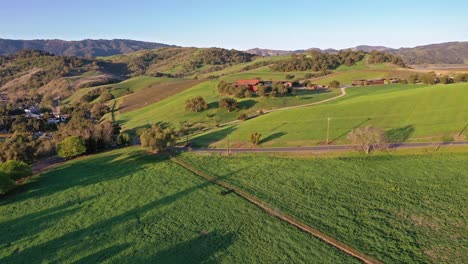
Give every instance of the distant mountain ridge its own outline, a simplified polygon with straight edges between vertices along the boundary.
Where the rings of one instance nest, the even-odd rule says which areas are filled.
[[[369,52],[373,50],[389,52],[402,57],[406,64],[461,64],[468,63],[468,42],[446,42],[448,43],[432,44],[408,48],[401,48],[397,49],[381,46],[374,46],[362,45],[350,48],[351,50],[356,51],[360,50],[365,52]],[[245,52],[263,56],[271,56],[295,54],[303,53],[312,50],[330,53],[335,53],[339,50],[331,49],[326,49],[324,50],[316,48],[301,50],[273,50],[267,49],[256,48],[247,50]]]
[[[23,49],[30,49],[46,51],[55,55],[66,56],[91,57],[106,56],[121,54],[126,54],[141,50],[154,49],[168,47],[177,47],[175,46],[166,44],[140,41],[121,39],[104,40],[100,39],[95,40],[91,39],[87,39],[78,41],[69,41],[54,39],[19,40],[0,39],[0,55],[5,55],[14,54]]]

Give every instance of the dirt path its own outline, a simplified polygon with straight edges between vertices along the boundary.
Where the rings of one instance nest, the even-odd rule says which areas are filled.
[[[317,105],[331,101],[338,99],[347,95],[346,90],[349,86],[345,86],[340,88],[341,92],[341,94],[337,96],[320,101],[317,102],[300,105],[286,107],[278,108],[270,110],[266,110],[262,113],[266,114],[268,113],[280,111],[293,109],[311,106]],[[220,127],[222,127],[240,122],[242,121],[240,120],[235,120],[233,121],[221,124],[220,123]],[[261,115],[258,114],[256,115],[250,116],[246,119],[252,119]]]
[[[382,263],[376,260],[325,234],[309,226],[295,218],[269,205],[252,195],[237,188],[230,184],[220,180],[188,164],[177,158],[173,157],[172,161],[203,178],[217,185],[227,189],[235,193],[250,202],[264,210],[271,215],[314,236],[345,253],[365,263]]]

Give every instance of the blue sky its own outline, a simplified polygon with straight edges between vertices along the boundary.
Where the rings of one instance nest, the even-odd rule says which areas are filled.
[[[345,48],[363,44],[396,47],[409,47],[426,44],[453,41],[468,41],[468,1],[434,1],[398,0],[384,1],[372,0],[345,1],[331,0],[301,1],[297,0],[279,1],[272,0],[268,1],[242,0],[233,1],[197,0],[189,1],[133,0],[129,1],[91,0],[70,1],[62,0],[0,0],[0,38],[25,39],[43,39],[56,38],[70,40],[78,40],[88,38],[99,39],[123,38],[159,42],[184,46],[217,47],[244,49],[257,47],[275,49],[301,49],[314,47],[325,48]]]

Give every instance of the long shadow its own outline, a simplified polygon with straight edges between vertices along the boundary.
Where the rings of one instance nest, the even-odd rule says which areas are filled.
[[[206,147],[213,143],[217,142],[226,138],[228,134],[230,134],[236,130],[237,129],[231,126],[232,127],[227,127],[223,129],[212,132],[195,138],[191,140],[190,140],[193,147]],[[226,143],[227,145],[227,140]]]
[[[333,139],[329,142],[331,144],[338,140],[339,139],[340,139],[348,134],[353,130],[357,128],[358,128],[371,120],[371,118],[367,118],[367,119],[363,121],[347,131],[343,133],[337,137]]]
[[[0,238],[0,245],[11,246],[13,242],[20,240],[25,236],[31,237],[43,230],[50,228],[55,224],[55,220],[74,214],[80,210],[86,202],[87,203],[95,197],[86,197],[88,198],[77,199],[73,201],[70,201],[61,205],[49,208],[36,212],[19,217],[11,220],[0,222],[0,232],[2,235]],[[13,232],[10,230],[16,230]]]
[[[251,99],[247,99],[249,100],[246,100],[239,102],[238,107],[239,105],[239,109],[247,109],[251,108],[257,104],[257,101]]]
[[[101,157],[95,157],[91,159],[84,158],[83,160],[72,161],[36,177],[22,187],[20,192],[15,192],[0,201],[0,206],[30,199],[36,199],[79,186],[86,186],[95,184],[99,182],[109,181],[125,177],[132,174],[137,170],[147,164],[164,161],[168,156],[160,156],[146,155],[145,151],[141,150],[133,153],[132,155],[126,155],[125,153],[108,155]]]
[[[287,134],[286,132],[277,132],[275,133],[274,133],[268,136],[267,137],[260,140],[259,144],[263,144],[270,141],[277,139]]]
[[[463,129],[458,133],[458,135],[462,135],[468,127],[468,122]]]
[[[219,260],[213,258],[214,255],[226,250],[236,241],[236,235],[233,233],[222,234],[219,230],[205,234],[203,234],[189,241],[180,244],[176,246],[163,251],[158,252],[149,259],[149,263],[219,263]]]
[[[127,249],[132,245],[128,243],[124,244],[111,246],[102,250],[100,250],[92,254],[73,262],[73,264],[82,264],[97,263],[101,263],[107,259],[111,258],[112,256],[117,255],[121,252]]]
[[[215,109],[219,108],[219,102],[217,101],[213,101],[215,102],[208,103],[208,109]]]
[[[385,135],[389,143],[394,144],[399,144],[404,142],[408,140],[412,135],[414,133],[415,129],[413,125],[409,125],[407,126],[393,129],[386,131]]]
[[[143,206],[134,208],[130,210],[107,219],[103,221],[92,224],[88,227],[70,232],[62,236],[53,239],[36,246],[30,247],[18,252],[13,253],[1,259],[0,263],[26,263],[26,259],[45,260],[55,259],[54,262],[58,262],[56,249],[60,248],[63,253],[68,249],[68,253],[64,253],[59,257],[64,260],[69,259],[74,256],[85,252],[94,251],[98,244],[100,238],[96,238],[92,243],[85,243],[89,237],[98,234],[106,234],[110,229],[120,225],[130,224],[131,221],[134,225],[134,220],[145,214],[145,213],[160,207],[166,206],[185,196],[202,189],[213,183],[206,181],[202,183],[167,196],[149,203]],[[153,216],[151,220],[153,224],[161,219],[164,216],[162,215]],[[99,252],[93,254],[92,258],[102,258]],[[36,225],[36,232],[40,232],[42,229]],[[101,254],[109,253],[106,249]],[[104,257],[108,258],[111,256],[107,255]],[[117,253],[117,251],[111,251]]]

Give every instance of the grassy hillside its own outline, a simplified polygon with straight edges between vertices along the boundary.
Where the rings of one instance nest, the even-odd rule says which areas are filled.
[[[385,263],[463,263],[467,252],[465,244],[468,232],[465,212],[468,205],[466,190],[468,183],[468,148],[463,148],[429,153],[384,154],[373,156],[340,156],[328,158],[242,154],[232,156],[183,154],[183,158],[199,168],[209,172],[236,186],[297,217],[314,227],[340,240]]]
[[[353,263],[353,259],[308,235],[268,215],[253,205],[233,194],[223,194],[224,190],[205,181],[179,166],[161,157],[149,155],[135,147],[104,153],[73,161],[35,178],[17,193],[0,202],[0,263],[34,263],[38,261],[50,263],[197,263],[279,263],[283,262],[308,263],[312,262],[331,263]]]
[[[333,90],[326,92],[318,92],[308,91],[298,92],[298,96],[293,96],[270,98],[255,97],[251,98],[238,99],[240,110],[231,112],[218,108],[218,101],[225,96],[217,94],[217,85],[218,81],[207,81],[175,95],[158,102],[133,111],[118,114],[117,119],[123,126],[124,129],[133,129],[161,121],[168,122],[175,126],[179,126],[181,122],[188,122],[193,125],[193,128],[209,127],[213,127],[218,123],[222,123],[236,120],[240,113],[244,113],[254,114],[259,109],[271,109],[286,106],[303,104],[323,100],[335,96],[340,93],[339,90]],[[208,110],[199,113],[185,112],[185,101],[196,96],[201,96],[205,99],[209,106]]]
[[[326,141],[327,125],[327,118],[331,117],[330,139],[334,144],[347,143],[346,136],[353,128],[371,125],[379,127],[410,141],[440,141],[445,136],[452,136],[460,132],[466,127],[468,118],[468,106],[466,102],[468,91],[466,84],[437,85],[432,86],[420,85],[402,85],[401,84],[370,87],[347,88],[348,96],[322,105],[271,113],[245,122],[229,129],[231,142],[238,146],[246,146],[249,134],[255,132],[263,133],[263,145],[283,146],[287,145],[294,146],[314,145]],[[224,137],[208,134],[197,139],[202,143],[211,138],[211,142],[224,139]],[[463,132],[466,136],[468,132],[466,128]]]

